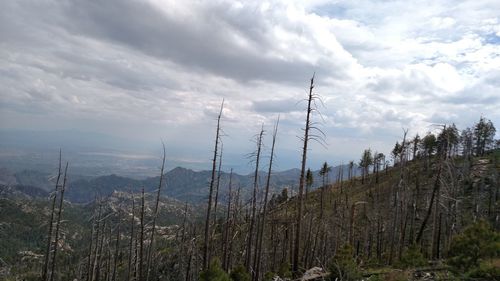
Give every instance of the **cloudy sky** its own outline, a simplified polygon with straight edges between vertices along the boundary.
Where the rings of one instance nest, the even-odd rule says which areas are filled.
[[[279,170],[299,166],[301,128],[304,122],[305,98],[310,77],[316,72],[316,93],[322,96],[324,105],[318,104],[323,118],[315,117],[327,137],[327,146],[312,145],[310,166],[318,169],[322,160],[334,164],[358,158],[365,147],[387,153],[402,134],[402,128],[409,128],[412,135],[435,129],[433,124],[454,123],[461,128],[472,125],[482,114],[500,126],[500,2],[495,0],[451,1],[364,1],[232,1],[148,0],[30,1],[2,1],[0,12],[0,129],[37,130],[41,131],[70,130],[75,134],[105,134],[134,145],[138,153],[158,151],[160,139],[164,139],[170,160],[194,168],[208,168],[217,111],[223,98],[225,103],[222,125],[224,129],[225,168],[250,169],[246,155],[254,149],[253,137],[263,124],[268,133],[265,140],[268,145],[273,123],[280,113],[281,121],[277,151]]]

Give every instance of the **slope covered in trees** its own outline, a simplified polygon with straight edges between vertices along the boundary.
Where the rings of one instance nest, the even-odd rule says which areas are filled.
[[[314,101],[319,98],[313,92],[315,82],[311,79],[304,133],[298,190],[271,194],[273,171],[272,162],[275,144],[279,146],[278,121],[273,131],[271,156],[266,158],[260,149],[267,141],[264,127],[257,133],[250,193],[234,180],[233,173],[229,173],[227,182],[222,180],[221,164],[223,160],[221,131],[224,126],[222,105],[217,123],[211,170],[206,204],[193,205],[159,197],[174,177],[161,171],[159,177],[149,179],[147,193],[140,181],[132,182],[131,191],[114,192],[85,205],[72,204],[64,200],[66,174],[60,167],[55,187],[47,204],[21,196],[14,190],[5,187],[1,201],[3,246],[0,275],[10,281],[16,278],[54,280],[266,280],[273,278],[325,277],[342,280],[359,280],[363,276],[371,278],[395,278],[393,268],[403,269],[430,266],[442,276],[497,279],[500,250],[498,240],[500,205],[500,150],[493,123],[483,117],[472,127],[459,131],[454,124],[443,126],[423,137],[410,137],[405,129],[402,139],[396,143],[390,157],[368,148],[362,152],[359,161],[353,161],[335,174],[326,161],[315,176],[307,166],[308,141],[321,141],[324,136],[314,120]],[[467,246],[478,239],[486,242],[477,244],[481,251],[463,266],[464,253],[472,251]],[[262,159],[269,159],[267,174],[259,173]],[[403,278],[412,278],[409,271],[399,271]],[[361,177],[356,177],[356,162],[362,170]],[[315,183],[321,186],[314,191],[311,187]],[[259,179],[264,174],[266,181]]]

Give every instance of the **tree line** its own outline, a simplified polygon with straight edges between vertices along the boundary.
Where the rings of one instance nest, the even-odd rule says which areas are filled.
[[[99,280],[186,280],[267,280],[275,275],[283,277],[298,277],[309,268],[317,266],[330,271],[333,276],[346,276],[349,266],[395,266],[406,263],[411,255],[419,255],[429,260],[439,260],[449,255],[453,245],[453,238],[471,223],[484,219],[498,229],[499,201],[499,175],[484,169],[491,166],[498,167],[497,158],[486,158],[491,151],[500,147],[499,141],[494,139],[496,130],[492,122],[483,117],[472,127],[459,131],[454,124],[441,126],[421,138],[418,134],[409,139],[404,129],[402,140],[397,142],[391,152],[392,164],[387,156],[370,148],[363,151],[357,164],[361,171],[361,177],[355,177],[356,161],[350,161],[346,166],[349,175],[344,179],[343,168],[339,170],[334,184],[330,183],[331,168],[326,161],[320,168],[321,186],[316,190],[312,190],[314,178],[307,164],[310,141],[323,142],[325,136],[314,120],[320,113],[316,105],[320,102],[320,97],[314,93],[314,76],[310,79],[302,141],[300,176],[296,195],[290,198],[286,189],[279,195],[269,193],[279,129],[279,116],[271,132],[271,148],[267,163],[262,163],[266,132],[263,125],[255,137],[255,150],[251,155],[254,164],[253,183],[249,197],[243,196],[242,187],[232,184],[232,171],[228,182],[221,182],[223,154],[222,136],[224,100],[221,104],[217,119],[205,215],[202,221],[189,218],[187,203],[182,224],[173,232],[158,224],[160,194],[164,185],[164,171],[166,152],[164,144],[158,188],[149,202],[143,188],[140,194],[131,194],[118,210],[107,207],[105,199],[96,199],[87,237],[88,247],[85,254],[80,254],[74,262],[79,266],[71,271],[80,280],[92,281]],[[67,165],[63,173],[60,159],[56,185],[53,193],[44,261],[40,276],[43,281],[65,279],[64,270],[56,261],[63,210]],[[260,186],[259,172],[265,164],[267,168],[265,183]],[[492,159],[493,163],[482,163],[483,159]]]

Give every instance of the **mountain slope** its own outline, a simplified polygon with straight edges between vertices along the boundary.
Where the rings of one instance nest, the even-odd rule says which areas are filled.
[[[80,178],[72,179],[72,175],[69,175],[69,181],[66,195],[66,199],[75,203],[84,203],[92,201],[97,197],[105,197],[111,195],[114,191],[139,192],[143,186],[146,192],[152,192],[158,188],[159,176],[148,178],[141,180],[115,175],[102,176],[90,179]],[[165,184],[162,188],[163,195],[183,201],[194,203],[206,202],[208,194],[208,186],[211,175],[211,171],[196,171],[189,169],[178,167],[168,171],[165,175]],[[36,187],[41,189],[40,193],[50,192],[55,184],[53,176],[36,171],[24,170],[15,174],[3,173],[3,178],[13,186],[18,185]],[[296,188],[300,174],[300,169],[289,169],[291,170],[273,172],[270,183],[271,193],[279,193],[283,188],[287,188],[292,192]],[[253,174],[243,175],[233,173],[232,183],[235,188],[241,187],[242,196],[248,196],[253,186]],[[222,171],[220,178],[220,188],[221,198],[225,198],[227,192],[230,174]],[[348,169],[345,165],[334,167],[329,174],[330,182],[334,182],[338,177],[342,168],[343,178],[347,178]],[[312,188],[320,187],[321,181],[318,171],[313,171],[315,180]],[[259,171],[259,186],[264,186],[267,177],[267,173]],[[32,190],[30,195],[36,193]],[[354,172],[358,173],[357,167]]]

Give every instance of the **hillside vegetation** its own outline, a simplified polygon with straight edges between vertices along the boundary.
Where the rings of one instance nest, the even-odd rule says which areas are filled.
[[[493,139],[495,129],[490,121],[482,118],[473,128],[459,132],[454,125],[445,126],[436,133],[408,140],[405,132],[402,141],[396,143],[392,152],[392,166],[384,154],[365,149],[359,162],[361,177],[357,175],[354,161],[334,172],[326,162],[316,175],[303,162],[297,191],[286,189],[272,193],[272,167],[273,153],[278,127],[275,126],[266,180],[262,180],[259,165],[263,140],[263,128],[257,136],[254,177],[243,187],[231,172],[223,182],[221,168],[222,154],[218,147],[220,122],[217,127],[212,171],[203,176],[208,183],[208,204],[191,205],[161,196],[170,182],[177,180],[161,169],[160,177],[149,179],[149,194],[143,186],[134,186],[132,190],[110,191],[106,178],[102,179],[103,195],[86,204],[76,204],[64,200],[67,175],[61,164],[55,188],[48,200],[33,195],[29,186],[22,190],[2,185],[0,228],[1,247],[0,275],[6,280],[71,280],[255,280],[272,280],[300,278],[307,280],[328,278],[332,280],[499,280],[500,238],[500,149]],[[307,132],[304,141],[303,158],[305,162],[308,137]]]

